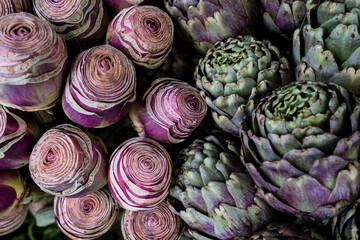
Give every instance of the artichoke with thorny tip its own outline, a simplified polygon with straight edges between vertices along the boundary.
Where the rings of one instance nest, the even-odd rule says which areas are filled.
[[[173,144],[182,142],[198,127],[204,118],[207,112],[207,107],[206,103],[201,97],[197,89],[191,86],[187,83],[180,80],[169,78],[159,78],[154,81],[145,93],[131,109],[129,115],[133,125],[139,136],[152,138],[164,144]]]
[[[54,195],[64,197],[81,197],[100,189],[107,183],[107,151],[102,141],[98,138],[89,133],[69,124],[63,124],[46,131],[36,144],[30,156],[29,165],[31,176],[35,183],[45,192]]]
[[[354,201],[360,192],[360,155],[360,100],[353,93],[338,85],[332,83],[308,82],[296,82],[275,91],[268,97],[262,99],[251,115],[244,119],[240,132],[243,145],[240,158],[258,187],[258,195],[267,201],[269,205],[281,212],[315,218],[330,218],[336,216]]]
[[[136,76],[135,69],[131,61],[119,50],[109,45],[101,45],[89,49],[79,54],[74,61],[68,78],[65,87],[62,98],[62,104],[64,112],[70,119],[79,124],[86,127],[105,127],[114,123],[126,115],[135,101],[136,97]]]
[[[260,13],[257,1],[253,0],[216,1],[210,0],[195,0],[191,1],[183,0],[164,0],[166,9],[179,25],[180,29],[185,35],[186,38],[200,53],[205,54],[207,50],[211,48],[217,41],[224,41],[228,38],[240,35],[251,35],[255,33],[255,26],[257,25]]]
[[[179,216],[175,215],[170,209],[165,202],[161,202],[159,205],[152,209],[139,211],[125,211],[122,217],[121,224],[122,233],[125,240],[147,240],[151,239],[156,240],[180,240],[184,231],[185,225]]]
[[[0,104],[5,106],[27,111],[37,111],[51,108],[58,99],[61,93],[67,69],[68,61],[67,49],[62,39],[47,23],[28,13],[11,13],[0,18]]]
[[[360,225],[359,221],[360,211],[359,207],[360,199],[357,199],[350,207],[343,212],[337,216],[333,218],[332,226],[332,230],[333,236],[335,240],[351,240],[358,239],[360,235]]]
[[[200,60],[195,72],[196,87],[200,90],[201,95],[206,101],[212,112],[213,119],[220,128],[237,136],[244,117],[250,113],[256,105],[257,100],[271,93],[276,88],[291,82],[291,73],[288,61],[280,53],[279,49],[266,40],[260,41],[251,36],[239,36],[236,38],[230,38],[225,42],[219,42],[211,49],[206,53],[205,57]]]
[[[293,55],[296,66],[295,71],[297,80],[309,80],[321,82],[327,81],[336,83],[360,95],[360,37],[359,30],[360,24],[359,20],[360,16],[360,5],[358,0],[333,0],[329,1],[319,0],[309,0],[307,3],[308,11],[305,25],[294,32],[293,41]]]
[[[0,236],[3,236],[15,231],[16,230],[21,227],[25,220],[28,212],[28,205],[18,204],[17,206],[12,209],[9,213],[4,216],[0,216]]]
[[[55,221],[60,230],[68,237],[75,240],[78,239],[89,240],[98,238],[107,232],[111,227],[117,218],[119,211],[119,207],[111,196],[110,192],[106,189],[101,189],[97,191],[80,198],[66,198],[55,196],[54,203]]]
[[[119,49],[123,52],[134,62],[135,66],[139,66],[142,69],[154,69],[160,66],[165,60],[171,49],[174,36],[174,27],[171,18],[163,11],[160,8],[152,6],[135,6],[124,9],[118,13],[108,26],[106,37],[106,43],[111,45]]]
[[[151,209],[160,204],[168,195],[172,170],[172,161],[166,149],[160,144],[152,139],[139,137],[129,139],[120,145],[112,154],[110,160],[108,185],[112,195],[122,208],[132,211]]]
[[[220,137],[209,136],[203,139],[198,139],[181,151],[176,161],[181,166],[176,168],[174,185],[170,190],[170,195],[173,199],[168,200],[172,210],[182,218],[189,227],[189,233],[197,239],[245,239],[249,237],[266,225],[272,216],[272,209],[267,205],[265,201],[256,196],[256,189],[253,182],[242,165],[239,156],[239,147],[233,142],[229,141],[226,142]]]
[[[103,43],[106,32],[106,27],[109,22],[108,15],[104,4],[102,0],[33,0],[33,6],[35,14],[40,18],[48,22],[52,28],[62,36],[65,40],[69,42],[74,49],[85,49]]]
[[[20,168],[27,164],[28,164],[30,155],[33,147],[40,136],[40,130],[38,125],[32,117],[28,114],[24,112],[16,111],[12,109],[4,107],[0,105],[0,170],[5,169],[15,169]]]
[[[3,16],[11,13],[24,12],[28,12],[30,11],[32,6],[31,1],[32,0],[3,0],[1,1],[0,2],[0,16]]]

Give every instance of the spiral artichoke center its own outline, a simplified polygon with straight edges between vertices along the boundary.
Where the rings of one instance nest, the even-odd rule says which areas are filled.
[[[27,36],[31,31],[28,27],[24,26],[20,26],[20,27],[14,29],[14,32],[16,36],[23,37]]]
[[[82,210],[85,212],[89,212],[93,209],[93,205],[92,203],[88,201],[84,201],[82,204]]]
[[[152,18],[146,18],[144,23],[147,29],[152,33],[153,33],[153,34],[158,32],[161,27],[161,25],[160,21],[157,20]]]
[[[149,228],[153,228],[158,226],[159,224],[160,226],[160,221],[159,216],[155,213],[150,214],[147,218],[146,222],[147,222]]]
[[[184,100],[185,106],[188,110],[193,111],[198,111],[200,107],[199,103],[199,99],[193,94],[191,94],[186,96],[185,96]]]
[[[111,69],[111,62],[109,58],[105,58],[101,60],[99,65],[100,69],[103,73]]]
[[[50,150],[47,154],[46,157],[46,163],[53,163],[56,159],[56,157],[53,151]]]

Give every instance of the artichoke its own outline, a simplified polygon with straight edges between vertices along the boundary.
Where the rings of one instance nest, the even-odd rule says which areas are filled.
[[[109,20],[105,6],[102,0],[33,0],[33,6],[35,14],[43,20],[48,22],[55,31],[57,32],[77,50],[87,49],[88,48],[102,43],[106,33],[106,27],[109,22]]]
[[[298,29],[294,32],[293,41],[293,55],[296,66],[296,76],[297,80],[310,80],[322,82],[327,81],[333,82],[353,91],[358,95],[360,94],[360,66],[359,62],[360,56],[360,40],[359,28],[360,6],[357,0],[349,0],[326,1],[312,0],[307,3],[309,10],[306,24],[300,29]]]
[[[332,83],[309,82],[297,82],[275,91],[268,97],[262,99],[251,115],[245,119],[240,130],[243,144],[240,158],[258,187],[258,195],[264,199],[274,208],[282,212],[316,218],[328,218],[333,217],[340,213],[354,200],[360,192],[359,158],[360,150],[360,99],[342,87]]]
[[[163,11],[157,7],[151,6],[134,6],[121,10],[109,24],[106,36],[106,43],[111,45],[121,50],[133,61],[136,66],[147,69],[154,69],[160,66],[165,60],[171,49],[174,36],[174,28],[170,17]]]
[[[111,196],[110,192],[106,189],[101,189],[97,191],[80,198],[66,198],[55,196],[54,203],[55,221],[60,230],[68,237],[75,240],[80,239],[97,239],[109,230],[117,218],[119,211],[119,207]]]
[[[217,41],[224,41],[230,37],[234,37],[238,35],[254,34],[259,17],[259,8],[256,0],[214,1],[205,0],[203,1],[196,0],[192,1],[180,0],[164,0],[166,9],[171,16],[175,19],[186,38],[200,53],[205,54],[207,50],[211,48]]]
[[[9,108],[4,107],[0,105],[0,169],[14,169],[22,167],[27,164],[28,164],[30,155],[33,147],[40,136],[40,130],[38,125],[31,116],[23,112],[13,110]]]
[[[16,230],[21,227],[21,226],[25,220],[28,212],[28,205],[18,204],[17,206],[12,209],[9,213],[4,216],[0,217],[0,236],[3,236],[8,234]]]
[[[114,11],[119,12],[123,9],[126,8],[130,7],[134,5],[150,5],[154,4],[157,0],[104,0],[105,3],[111,7]]]
[[[35,183],[45,192],[56,196],[67,197],[81,197],[100,189],[107,183],[107,151],[102,141],[98,138],[89,133],[69,124],[63,124],[46,131],[36,144],[30,156],[29,167],[31,176]]]
[[[273,240],[280,239],[303,240],[327,240],[328,238],[321,232],[315,229],[305,226],[300,226],[295,224],[287,223],[271,223],[263,230],[253,235],[249,240],[264,240],[269,239]]]
[[[143,240],[156,239],[177,240],[181,239],[185,226],[180,217],[171,212],[171,211],[165,202],[161,202],[159,205],[152,209],[140,211],[127,211],[123,214],[121,224],[122,233],[125,240]]]
[[[272,210],[263,200],[256,196],[256,190],[253,182],[242,165],[239,156],[239,149],[234,142],[227,141],[227,145],[220,137],[209,136],[203,139],[198,139],[181,151],[177,159],[178,164],[182,165],[177,170],[174,185],[170,190],[170,196],[176,200],[170,202],[173,211],[181,217],[190,228],[189,231],[194,238],[201,239],[236,239],[249,237],[266,225],[272,214]]]
[[[360,199],[357,199],[351,206],[339,215],[333,218],[332,226],[332,230],[333,236],[335,240],[350,240],[359,239],[360,234],[359,213],[359,207]]]
[[[170,157],[165,148],[157,142],[148,138],[136,137],[131,138],[124,142],[115,150],[111,156],[110,161],[108,185],[112,195],[122,208],[132,211],[151,209],[160,204],[165,198],[168,195],[172,170],[172,162]]]
[[[67,69],[68,61],[68,57],[66,47],[62,39],[47,23],[32,15],[27,13],[11,13],[0,18],[0,104],[5,106],[27,111],[34,111],[48,109],[54,106],[61,93]]]
[[[136,76],[135,69],[131,61],[120,51],[109,45],[101,45],[89,49],[79,54],[74,61],[63,93],[62,100],[63,110],[70,119],[79,124],[86,127],[105,127],[116,122],[121,118],[126,115],[135,101],[136,97]]]
[[[263,16],[263,21],[266,28],[271,32],[277,35],[281,35],[288,40],[290,40],[295,29],[300,27],[305,16],[307,11],[306,4],[306,0],[260,0],[262,7],[264,11]]]
[[[3,16],[11,13],[24,12],[28,12],[30,11],[32,6],[31,1],[32,0],[3,0],[1,1],[0,2],[0,16]]]
[[[254,108],[256,104],[255,100],[268,94],[277,87],[287,84],[291,81],[291,74],[288,62],[280,53],[279,49],[266,40],[260,41],[250,36],[239,36],[236,38],[230,38],[225,42],[219,42],[211,49],[206,53],[205,57],[200,60],[195,72],[196,85],[200,90],[200,94],[204,98],[211,109],[213,118],[218,126],[225,131],[238,135],[239,129],[243,119]]]

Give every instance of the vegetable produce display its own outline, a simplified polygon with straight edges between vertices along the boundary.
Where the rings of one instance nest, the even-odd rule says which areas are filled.
[[[0,5],[0,240],[59,240],[70,239],[129,240],[355,240],[360,239],[360,41],[360,0],[87,0],[1,0]]]

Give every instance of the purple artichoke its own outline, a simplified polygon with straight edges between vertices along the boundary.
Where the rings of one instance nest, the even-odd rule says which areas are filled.
[[[331,218],[343,211],[360,194],[360,165],[359,161],[360,143],[360,99],[351,92],[336,84],[307,81],[308,82],[297,82],[275,91],[268,97],[262,99],[251,115],[244,120],[240,131],[243,144],[240,158],[258,187],[258,195],[267,201],[269,205],[278,210],[290,214],[316,218]]]
[[[60,36],[45,22],[30,14],[26,13],[11,13],[0,18],[0,104],[5,106],[27,111],[34,111],[47,109],[53,106],[60,95],[65,77],[68,61],[68,57],[66,47]]]
[[[0,236],[3,236],[8,234],[16,230],[21,227],[21,226],[25,220],[28,212],[28,205],[19,204],[11,210],[7,215],[0,217]]]
[[[113,153],[110,159],[109,175],[108,184],[112,195],[122,208],[132,211],[150,209],[160,204],[165,198],[168,195],[172,169],[172,162],[170,157],[166,150],[157,142],[148,138],[136,137],[129,139],[120,145]]]
[[[1,1],[0,2],[0,16],[3,16],[11,13],[24,12],[28,12],[30,11],[32,6],[31,1],[32,0],[3,0]]]
[[[64,197],[82,197],[103,187],[107,181],[107,151],[104,145],[100,139],[76,127],[69,124],[62,124],[47,131],[36,144],[31,154],[29,164],[31,176],[35,183],[45,192],[54,195]]]
[[[135,6],[121,10],[109,24],[105,42],[123,51],[136,65],[149,69],[154,69],[160,66],[165,60],[171,50],[174,34],[174,27],[171,19],[165,12],[158,8],[153,6]]]
[[[33,0],[34,10],[37,16],[43,20],[48,21],[52,28],[73,46],[74,46],[78,49],[85,49],[102,43],[106,33],[106,27],[109,22],[108,15],[102,0]]]
[[[135,104],[129,113],[134,129],[138,132],[139,136],[152,138],[162,143],[168,144],[179,143],[185,140],[201,122],[207,113],[207,104],[201,97],[198,90],[183,81],[170,78],[159,78],[154,81],[139,101],[139,102]]]
[[[125,211],[122,217],[121,226],[123,236],[125,240],[139,240],[156,239],[177,240],[181,239],[184,229],[185,225],[179,216],[177,216],[173,213],[171,211],[165,202],[161,202],[159,205],[152,209],[140,211]]]
[[[96,239],[107,232],[111,227],[115,221],[119,212],[119,208],[108,190],[104,189],[101,189],[97,191],[80,198],[65,198],[56,196],[54,200],[55,221],[60,230],[68,237],[72,239]]]
[[[105,127],[116,122],[126,114],[134,103],[136,98],[136,74],[132,62],[120,51],[109,45],[104,45],[91,48],[79,54],[74,61],[69,77],[66,84],[62,99],[62,103],[64,111],[69,118],[80,125],[87,127]]]
[[[27,164],[28,164],[30,155],[33,147],[40,136],[40,130],[37,124],[31,116],[26,114],[26,113],[9,109],[0,105],[0,170],[5,169],[14,169],[22,167]]]
[[[117,12],[120,12],[122,9],[130,7],[136,5],[150,5],[154,4],[157,0],[105,0],[103,1],[111,7],[111,8]]]
[[[332,227],[332,232],[335,240],[350,240],[359,239],[360,233],[360,225],[359,221],[360,211],[359,205],[360,203],[360,199],[357,199],[350,207],[343,212],[337,216],[333,218]]]

